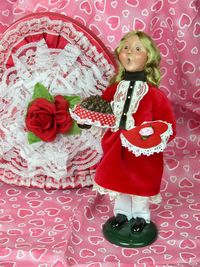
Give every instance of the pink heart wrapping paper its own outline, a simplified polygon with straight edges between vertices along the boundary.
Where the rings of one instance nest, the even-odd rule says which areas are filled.
[[[108,196],[99,196],[88,187],[62,190],[51,190],[31,188],[29,189],[1,183],[0,202],[0,221],[1,225],[0,240],[0,266],[60,266],[77,266],[92,267],[123,266],[144,266],[198,266],[200,261],[199,254],[200,225],[199,210],[199,183],[200,179],[199,164],[200,145],[199,140],[200,121],[199,116],[200,80],[198,74],[200,23],[199,22],[199,1],[161,0],[142,1],[134,0],[114,1],[98,0],[94,1],[84,0],[77,1],[67,0],[32,1],[24,0],[6,0],[1,3],[0,22],[0,35],[15,21],[33,12],[53,12],[62,13],[80,22],[95,33],[112,52],[120,39],[127,31],[137,28],[145,31],[152,36],[160,49],[162,54],[162,80],[160,89],[164,91],[172,103],[177,120],[177,135],[174,141],[170,143],[165,151],[165,168],[161,190],[163,197],[163,203],[152,205],[152,219],[157,225],[159,229],[159,236],[156,242],[149,247],[137,249],[120,248],[110,244],[102,237],[101,225],[112,215],[113,203],[109,201]]]

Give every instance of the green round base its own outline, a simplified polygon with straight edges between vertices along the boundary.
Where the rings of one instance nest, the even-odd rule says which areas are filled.
[[[135,232],[135,233],[131,231],[131,227],[133,223],[133,219],[124,224],[122,228],[115,230],[111,225],[111,220],[109,219],[103,226],[103,232],[104,236],[109,242],[119,246],[130,248],[134,248],[147,246],[154,242],[156,240],[158,233],[156,225],[153,222],[147,223],[142,232]]]

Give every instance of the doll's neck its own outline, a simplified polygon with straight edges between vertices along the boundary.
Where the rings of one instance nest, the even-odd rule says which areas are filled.
[[[146,81],[146,76],[144,71],[133,72],[125,71],[124,76],[123,80],[124,78],[124,80],[133,81]]]

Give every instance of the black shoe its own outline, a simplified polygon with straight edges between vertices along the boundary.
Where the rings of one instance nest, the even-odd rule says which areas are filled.
[[[115,229],[120,229],[128,220],[126,216],[122,214],[117,214],[115,217],[111,218],[111,226]]]
[[[132,232],[142,232],[145,226],[146,226],[146,222],[145,219],[137,217],[134,221],[132,226],[131,229]]]

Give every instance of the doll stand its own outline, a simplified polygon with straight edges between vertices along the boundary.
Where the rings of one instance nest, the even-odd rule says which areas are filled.
[[[134,233],[131,231],[131,227],[133,223],[133,219],[132,219],[122,226],[122,228],[118,229],[114,229],[111,225],[112,218],[110,218],[103,226],[103,232],[104,236],[109,242],[122,247],[133,248],[142,247],[147,246],[154,242],[157,238],[158,233],[156,225],[152,222],[151,222],[145,226],[142,232],[138,233]]]

